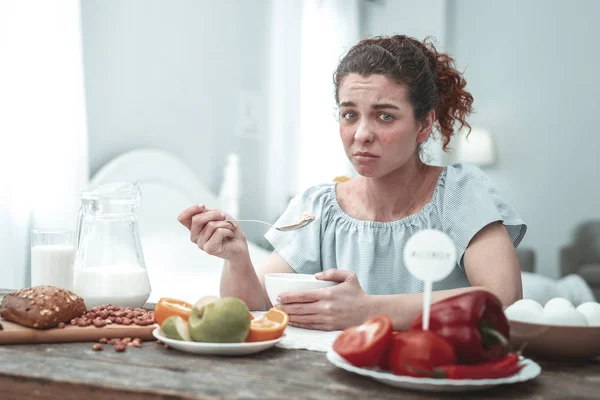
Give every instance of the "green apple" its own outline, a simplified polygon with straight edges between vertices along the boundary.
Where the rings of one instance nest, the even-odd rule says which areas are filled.
[[[192,308],[188,321],[190,335],[192,340],[198,342],[229,343],[239,343],[244,341],[248,334],[250,327],[250,313],[245,303],[240,299],[231,297],[227,297],[207,302],[204,298],[199,300]]]
[[[178,316],[170,316],[162,323],[161,329],[164,335],[168,338],[178,340],[187,341],[191,341],[189,330],[187,323],[184,319]]]

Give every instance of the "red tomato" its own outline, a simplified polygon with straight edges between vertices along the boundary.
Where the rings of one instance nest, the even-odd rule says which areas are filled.
[[[333,350],[351,364],[358,367],[370,367],[378,365],[386,352],[392,337],[392,324],[390,318],[385,315],[378,315],[368,320],[361,325],[354,327],[348,328],[341,333],[333,344]]]
[[[448,341],[436,333],[429,331],[408,331],[404,332],[394,332],[388,355],[388,364],[390,369],[393,373],[398,375],[419,376],[425,376],[427,372],[432,372],[435,367],[446,365],[452,365],[456,364],[456,356],[454,348]]]

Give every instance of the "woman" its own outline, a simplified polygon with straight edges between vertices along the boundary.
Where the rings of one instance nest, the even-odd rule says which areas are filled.
[[[432,44],[401,35],[391,37],[367,39],[355,45],[341,61],[334,76],[336,102],[339,108],[341,138],[347,155],[360,177],[341,183],[317,185],[296,196],[277,224],[292,223],[305,210],[317,215],[316,221],[293,233],[270,230],[266,236],[275,250],[264,265],[255,272],[250,260],[244,234],[236,225],[223,221],[228,217],[219,211],[195,205],[182,212],[178,220],[190,230],[191,238],[203,251],[226,260],[221,281],[221,295],[241,297],[254,311],[271,307],[264,289],[264,274],[278,272],[317,274],[318,279],[338,281],[338,285],[324,289],[281,295],[277,306],[289,313],[291,325],[312,329],[333,330],[360,324],[374,314],[384,313],[391,316],[395,329],[405,329],[422,308],[422,283],[411,276],[404,265],[402,251],[408,238],[419,230],[433,228],[446,232],[455,241],[459,262],[451,275],[433,285],[432,302],[477,288],[492,291],[506,307],[522,297],[520,270],[515,250],[525,233],[526,226],[513,208],[498,193],[483,173],[474,166],[457,164],[445,168],[426,165],[420,158],[421,146],[436,128],[441,136],[446,151],[456,123],[469,127],[465,119],[470,112],[473,98],[465,89],[466,83],[448,55],[437,52]]]

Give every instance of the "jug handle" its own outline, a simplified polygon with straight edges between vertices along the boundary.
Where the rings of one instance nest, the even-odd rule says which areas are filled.
[[[76,251],[79,247],[81,234],[82,221],[83,215],[83,204],[79,209],[77,222],[76,231],[76,240],[75,247]]]

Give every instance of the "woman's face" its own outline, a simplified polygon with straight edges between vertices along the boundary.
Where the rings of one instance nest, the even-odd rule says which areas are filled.
[[[415,120],[413,107],[408,100],[405,86],[397,84],[382,75],[372,75],[366,77],[353,73],[343,78],[338,88],[340,133],[346,154],[359,174],[366,177],[379,178],[387,175],[405,165],[413,156],[417,156],[418,145],[426,140],[431,131],[434,115],[430,114],[422,121]]]

